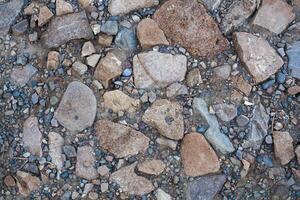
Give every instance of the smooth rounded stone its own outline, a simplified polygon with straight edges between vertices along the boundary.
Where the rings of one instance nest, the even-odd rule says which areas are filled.
[[[270,80],[266,81],[266,82],[262,84],[262,89],[266,90],[272,87],[275,82],[275,80]]]
[[[108,7],[108,11],[109,11],[111,15],[123,15],[136,10],[143,8],[147,8],[155,6],[159,4],[159,0],[111,0],[109,5]]]
[[[225,103],[221,104],[213,105],[213,108],[216,113],[217,117],[223,121],[226,122],[228,122],[234,119],[237,115],[237,108],[232,104],[226,104]]]
[[[173,83],[183,81],[185,78],[187,67],[187,58],[182,55],[178,55],[166,54],[152,51],[145,53],[141,53],[134,56],[133,61],[134,82],[137,88],[143,89],[152,88],[163,88]]]
[[[96,52],[95,48],[92,42],[90,41],[88,41],[84,43],[82,47],[81,56],[84,57],[91,55]]]
[[[146,110],[142,118],[143,121],[150,126],[158,130],[159,133],[164,136],[170,139],[177,140],[179,140],[183,138],[184,130],[184,125],[182,113],[183,108],[180,104],[176,102],[172,102],[166,99],[161,99],[154,102],[151,107]]]
[[[180,95],[185,95],[189,94],[188,89],[185,85],[178,83],[174,83],[170,85],[166,90],[166,94],[168,98],[173,98]]]
[[[25,86],[32,77],[36,74],[38,70],[30,64],[28,64],[23,67],[20,67],[14,68],[12,72],[10,77],[13,83],[14,83],[20,86],[21,87]]]
[[[236,118],[236,123],[237,123],[239,127],[243,127],[247,125],[248,124],[250,120],[247,116],[243,115],[241,115]]]
[[[213,69],[214,73],[216,74],[217,78],[223,80],[227,80],[229,78],[231,71],[231,66],[229,65],[222,65],[224,66],[220,66]]]
[[[145,173],[145,174],[154,175],[158,176],[159,175],[163,172],[166,166],[161,160],[152,159],[150,160],[146,160],[138,164],[137,167],[139,171]]]
[[[134,155],[145,152],[148,147],[150,139],[142,133],[133,129],[128,126],[123,125],[106,120],[99,120],[96,124],[96,134],[99,139],[101,148],[102,148],[113,154],[118,158],[121,158]]]
[[[48,145],[49,143],[49,155],[50,155],[52,160],[51,161],[56,167],[59,170],[57,171],[61,171],[63,166],[63,161],[62,151],[62,147],[64,143],[64,138],[59,134],[54,132],[50,132],[48,136],[49,140]]]
[[[38,20],[38,26],[40,27],[44,25],[50,21],[50,20],[54,15],[51,11],[47,6],[43,6],[39,9]]]
[[[291,46],[288,47],[286,53],[287,51],[288,59],[289,57],[288,66],[289,70],[291,70],[291,76],[295,78],[300,79],[300,60],[299,56],[300,52],[300,41],[296,41],[298,42],[294,42]]]
[[[256,36],[249,33],[243,32],[235,32],[233,36],[234,44],[239,56],[242,62],[254,79],[257,84],[266,80],[272,75],[276,73],[282,66],[284,63],[281,57],[277,53],[269,44],[265,39]]]
[[[118,32],[118,23],[117,21],[113,21],[109,20],[110,21],[107,21],[102,25],[100,29],[101,31],[102,32],[108,35],[116,35]]]
[[[123,192],[126,192],[131,195],[143,195],[147,194],[151,192],[155,189],[151,182],[147,179],[141,176],[136,175],[135,170],[135,168],[137,164],[137,162],[134,163],[128,166],[122,168],[115,172],[110,176],[110,180],[113,182],[117,183],[119,185]]]
[[[281,165],[285,165],[289,163],[295,156],[293,145],[293,140],[289,133],[287,132],[274,131],[273,134],[274,146],[274,150],[276,158],[278,159],[281,164]]]
[[[98,63],[101,56],[100,54],[95,54],[91,55],[86,58],[86,61],[87,65],[88,65],[92,67],[96,67],[96,66]]]
[[[214,173],[219,171],[220,167],[220,164],[217,156],[215,152],[203,135],[196,133],[190,133],[185,136],[183,140],[180,153],[181,153],[182,161],[184,169],[184,171],[187,176],[191,176],[193,177],[205,175],[210,173]]]
[[[266,136],[265,141],[267,144],[272,144],[273,143],[273,139],[271,135],[267,135],[269,136]]]
[[[38,120],[36,117],[32,116],[28,118],[27,118],[24,123],[23,126],[23,140],[24,148],[29,150],[28,151],[33,155],[38,156],[42,156],[42,150],[41,146],[42,138],[42,134],[39,129],[38,124]]]
[[[118,33],[116,37],[115,38],[114,43],[115,41],[116,46],[123,50],[127,52],[131,52],[137,49],[138,41],[137,43],[137,38],[133,30],[131,29],[126,28],[122,28]]]
[[[157,189],[156,193],[155,193],[157,200],[172,200],[172,197],[167,193],[161,189],[159,189],[161,188]]]
[[[158,24],[160,28],[161,28],[172,45],[179,44],[183,46],[190,53],[194,56],[199,57],[213,57],[218,54],[228,49],[228,42],[222,34],[219,29],[217,24],[211,16],[207,12],[206,8],[200,3],[196,1],[183,0],[169,0],[164,3],[155,13],[153,18]]]
[[[82,83],[77,81],[74,81],[69,84],[57,109],[54,114],[54,116],[58,121],[62,125],[70,131],[75,132],[81,131],[88,127],[92,126],[96,115],[96,110],[97,106],[96,103],[96,99],[94,95],[92,90],[87,86]]]
[[[29,194],[33,191],[38,190],[40,186],[42,183],[39,178],[31,175],[31,174],[21,171],[17,171],[16,174],[16,179],[19,193],[25,197],[29,196]]]
[[[76,170],[75,171],[76,175],[82,178],[89,180],[95,179],[98,177],[98,173],[96,169],[94,168],[94,164],[96,160],[94,156],[93,149],[92,147],[88,146],[84,146],[82,147],[78,147],[77,152]]]
[[[59,52],[55,51],[51,51],[48,53],[47,62],[47,68],[50,69],[56,69],[58,68],[60,63],[59,56]]]
[[[63,0],[56,0],[56,15],[59,16],[71,13],[73,12],[73,8],[71,4]]]
[[[65,155],[69,158],[77,157],[75,156],[77,155],[75,147],[71,145],[64,145],[63,147],[63,151]]]
[[[201,83],[203,83],[201,76],[200,70],[197,68],[195,68],[191,70],[187,73],[186,80],[186,82],[187,86],[192,87],[197,85]]]
[[[29,20],[25,19],[21,21],[12,26],[12,33],[17,36],[19,36],[25,33],[27,29],[29,24],[28,25],[28,21]]]

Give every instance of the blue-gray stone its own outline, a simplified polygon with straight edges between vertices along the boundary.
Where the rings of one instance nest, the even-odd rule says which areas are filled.
[[[277,74],[277,82],[281,84],[283,84],[284,83],[286,79],[286,75],[284,73],[280,72]]]
[[[133,51],[137,49],[137,39],[136,35],[133,30],[126,28],[124,28],[120,31],[119,31],[115,39],[115,44],[120,48],[126,51]]]
[[[262,84],[262,88],[265,90],[266,90],[271,87],[272,87],[272,86],[275,82],[275,80],[269,80],[267,81]]]
[[[291,73],[292,77],[299,79],[300,79],[300,45],[300,41],[298,41],[294,43],[289,47],[288,46],[287,52],[286,50],[289,60],[288,65],[290,71],[291,69]]]
[[[256,159],[257,161],[257,162],[268,167],[273,167],[273,160],[271,156],[269,155],[259,155],[259,157],[258,155]]]
[[[122,76],[127,77],[131,76],[132,74],[132,69],[131,68],[127,68],[123,71]]]
[[[116,21],[106,21],[101,27],[101,29],[100,27],[101,32],[105,33],[109,35],[116,35],[118,32],[118,22]]]
[[[31,100],[33,104],[37,104],[38,103],[39,97],[37,93],[35,93],[31,96]]]

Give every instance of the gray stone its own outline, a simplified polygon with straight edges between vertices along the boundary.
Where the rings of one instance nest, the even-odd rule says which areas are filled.
[[[172,200],[172,197],[167,193],[161,189],[159,189],[161,188],[157,189],[156,194],[155,193],[157,200]]]
[[[294,43],[289,47],[288,46],[287,52],[286,50],[289,59],[288,66],[291,71],[291,75],[295,78],[300,79],[300,46],[300,41],[298,41]]]
[[[85,179],[90,180],[94,179],[98,177],[98,173],[95,167],[94,166],[96,160],[93,153],[93,148],[89,146],[78,147],[76,166],[76,175],[80,177]]]
[[[42,138],[42,134],[39,129],[38,124],[38,120],[36,117],[32,116],[27,119],[26,120],[23,125],[23,138],[24,148],[29,150],[28,151],[33,155],[38,156],[42,156],[42,150],[41,146]]]
[[[141,9],[142,8],[146,8],[158,5],[159,4],[159,0],[111,0],[109,5],[108,9],[111,15],[123,15],[135,10]]]
[[[232,104],[228,104],[222,103],[224,104],[218,104],[213,106],[214,110],[215,111],[218,118],[225,122],[228,122],[234,119],[237,115],[237,108]]]
[[[27,30],[28,26],[28,21],[29,20],[25,19],[21,21],[12,26],[12,33],[17,36],[22,35]]]
[[[168,98],[173,98],[180,95],[186,95],[190,92],[188,92],[188,88],[184,85],[179,83],[174,83],[170,85],[166,90],[166,94]]]
[[[101,32],[106,33],[108,35],[116,35],[118,31],[118,22],[116,21],[106,21],[101,27]]]
[[[119,31],[115,39],[115,42],[116,46],[124,50],[129,52],[133,51],[137,49],[137,45],[138,43],[136,35],[133,30],[127,28],[123,28],[123,29]]]
[[[26,85],[29,80],[30,80],[32,76],[34,76],[37,71],[37,69],[30,64],[28,64],[23,67],[20,67],[13,69],[11,76],[11,78],[12,82],[22,87]]]

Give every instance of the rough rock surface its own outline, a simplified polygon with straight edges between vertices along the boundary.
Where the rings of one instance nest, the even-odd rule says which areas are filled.
[[[56,0],[56,15],[59,16],[71,13],[73,12],[73,8],[71,4],[63,0]]]
[[[50,9],[46,6],[42,6],[39,11],[38,20],[38,26],[40,26],[40,27],[44,25],[49,22],[52,17],[53,17],[53,14]]]
[[[138,164],[137,167],[139,171],[144,173],[147,174],[152,175],[156,175],[156,176],[162,173],[164,170],[166,166],[161,160],[152,159],[150,160],[146,160],[141,163]]]
[[[123,15],[135,10],[137,10],[143,8],[151,7],[155,6],[159,4],[159,0],[111,0],[108,9],[111,15]]]
[[[77,155],[76,168],[76,172],[75,170],[76,175],[82,178],[89,180],[95,179],[98,177],[98,173],[95,167],[94,166],[96,160],[93,154],[93,148],[89,146],[82,146],[84,147],[79,147],[77,150]]]
[[[288,46],[287,52],[286,50],[289,59],[288,66],[291,71],[291,75],[296,78],[299,79],[300,79],[300,56],[299,58],[300,50],[300,41],[298,41],[294,43],[289,47]]]
[[[33,155],[38,156],[42,156],[42,150],[41,146],[42,138],[42,134],[39,129],[38,124],[38,120],[36,117],[32,116],[27,119],[26,120],[23,125],[23,138],[24,148],[29,150],[28,151]]]
[[[19,67],[14,69],[13,70],[11,74],[11,78],[12,82],[22,87],[26,85],[31,78],[36,74],[37,70],[37,69],[30,64],[28,64],[23,67]]]
[[[29,196],[30,192],[36,190],[38,190],[40,185],[41,185],[41,182],[39,178],[31,175],[31,174],[21,171],[17,171],[16,175],[17,183],[18,188],[20,193],[25,197]]]
[[[64,138],[59,134],[54,132],[50,132],[48,136],[49,140],[49,154],[51,157],[51,161],[56,167],[58,171],[61,171],[63,166],[63,162],[64,162],[62,154],[62,149],[64,142]]]
[[[237,115],[237,108],[232,104],[228,104],[222,103],[224,104],[218,104],[213,106],[214,111],[215,111],[218,118],[225,122],[228,122],[234,119]]]
[[[295,156],[293,144],[293,140],[289,133],[287,132],[274,131],[273,134],[274,146],[274,150],[276,158],[278,159],[281,164],[281,165],[285,165],[289,163]]]
[[[218,8],[222,1],[223,0],[200,0],[206,7],[208,9],[212,11]]]

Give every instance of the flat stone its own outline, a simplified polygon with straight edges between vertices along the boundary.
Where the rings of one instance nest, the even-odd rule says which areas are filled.
[[[107,21],[102,25],[100,30],[102,30],[100,31],[108,35],[116,35],[118,31],[118,23],[117,21],[113,21],[109,20],[110,21]]]
[[[87,86],[82,83],[77,81],[74,81],[69,84],[57,109],[55,112],[54,116],[59,122],[62,125],[69,130],[74,132],[81,131],[88,127],[92,126],[96,115],[96,107],[97,109],[96,100],[92,90]]]
[[[166,90],[166,94],[168,98],[173,98],[180,95],[186,95],[190,92],[188,92],[188,88],[184,85],[179,83],[174,83],[170,85]]]
[[[139,153],[143,153],[148,147],[150,139],[142,133],[131,128],[127,126],[105,120],[99,120],[96,124],[96,133],[99,139],[101,148],[102,148],[113,154],[118,158],[120,158],[135,155]]]
[[[156,194],[155,193],[157,200],[172,200],[172,197],[167,193],[161,189],[159,189],[161,188],[157,189]]]
[[[253,24],[264,28],[274,33],[279,34],[286,29],[286,28],[295,18],[295,14],[293,13],[293,9],[289,4],[284,1],[280,0],[262,0],[262,4],[257,13],[254,19]]]
[[[220,170],[220,164],[217,156],[214,150],[213,149],[206,140],[204,136],[198,133],[190,133],[185,136],[182,143],[181,150],[181,156],[185,174],[188,176],[192,176],[192,177],[205,175],[210,173],[214,173]]]
[[[291,76],[295,78],[300,79],[300,60],[299,56],[300,52],[300,41],[298,41],[292,44],[292,45],[288,47],[286,52],[287,54],[289,59],[288,64],[289,70],[291,70]]]
[[[143,8],[147,8],[151,7],[156,6],[159,4],[159,0],[111,0],[108,9],[111,15],[123,15],[136,10]]]
[[[145,173],[145,174],[154,175],[158,176],[159,175],[163,172],[166,166],[161,160],[151,159],[152,160],[148,159],[150,160],[146,160],[141,163],[138,164],[137,167],[139,171]]]
[[[59,58],[59,52],[55,51],[51,51],[48,53],[47,64],[47,68],[50,69],[56,69],[58,68],[60,63]]]
[[[87,64],[92,67],[96,67],[96,66],[98,63],[101,56],[99,55],[101,54],[94,54],[89,56],[88,56],[86,60]]]
[[[137,54],[133,59],[134,82],[137,88],[145,89],[148,88],[162,88],[176,82],[184,81],[187,68],[187,58],[182,55],[174,55],[161,53],[153,51],[149,51],[151,52]]]
[[[63,0],[56,0],[56,15],[59,16],[71,13],[73,13],[73,8],[71,4]]]
[[[38,26],[40,27],[44,25],[48,22],[49,22],[51,18],[52,18],[54,14],[51,12],[47,6],[42,6],[39,11],[38,20]]]
[[[201,3],[197,3],[197,1],[183,0],[169,0],[164,3],[156,12],[154,15],[154,19],[158,24],[160,28],[161,28],[172,45],[176,44],[180,44],[186,49],[194,56],[209,57],[213,57],[218,54],[228,49],[228,42],[222,35],[219,29],[217,24],[211,16],[207,12],[205,7]]]
[[[75,147],[71,145],[66,145],[63,147],[63,151],[65,155],[69,158],[77,157],[75,156],[77,155]]]
[[[147,194],[151,192],[155,189],[151,182],[147,179],[141,176],[136,175],[134,171],[137,164],[138,163],[134,163],[130,165],[125,167],[124,167],[117,171],[112,174],[110,178],[111,181],[116,183],[119,185],[123,192],[127,192],[131,195],[143,195]]]
[[[152,105],[151,107],[146,110],[142,118],[143,121],[150,126],[158,130],[159,133],[164,136],[171,139],[175,140],[179,140],[183,138],[184,130],[184,125],[182,113],[183,109],[181,105],[180,104],[176,102],[172,102],[166,99],[159,99],[161,100],[156,100]]]
[[[42,156],[42,150],[41,146],[42,138],[42,134],[39,129],[38,124],[38,120],[36,117],[30,116],[32,117],[27,118],[24,123],[23,126],[23,138],[24,148],[29,150],[28,151],[33,155],[38,156]]]
[[[224,66],[220,66],[213,69],[213,70],[216,75],[218,79],[223,80],[227,80],[229,78],[231,71],[231,66],[229,65],[222,65]]]
[[[144,19],[138,24],[137,29],[137,36],[142,48],[145,49],[151,48],[152,47],[156,45],[169,45],[169,43],[166,38],[163,32],[159,27],[157,23],[153,20],[149,18],[145,18],[147,19]]]
[[[83,57],[91,55],[96,52],[95,48],[92,42],[90,41],[84,43],[82,48],[81,55]]]
[[[22,87],[26,85],[31,78],[36,74],[37,70],[37,69],[30,64],[28,64],[23,67],[20,67],[14,68],[11,74],[11,79],[13,83],[17,84],[17,85]]]
[[[221,104],[213,105],[213,108],[216,113],[217,117],[223,121],[226,122],[228,122],[234,119],[237,115],[237,108],[232,104],[227,104],[223,103]]]
[[[277,53],[269,44],[266,40],[253,35],[249,33],[241,32],[237,32],[233,35],[235,47],[242,62],[246,68],[253,77],[256,83],[262,82],[268,79],[272,75],[276,73],[282,66],[284,63],[280,56]]]
[[[64,138],[59,134],[54,132],[50,132],[48,136],[49,140],[49,155],[50,155],[52,160],[51,161],[56,167],[58,171],[61,171],[63,167],[63,164],[64,160],[62,154],[62,148],[64,144]]]
[[[16,176],[18,189],[19,193],[25,197],[29,196],[29,194],[33,191],[35,191],[39,189],[39,187],[42,183],[39,178],[31,175],[31,174],[21,171],[17,171]]]
[[[81,11],[81,12],[69,14],[57,17],[52,20],[51,21],[46,32],[42,35],[42,38],[44,43],[48,48],[59,47],[59,46],[68,42],[72,40],[79,39],[84,39],[88,40],[93,39],[94,36],[85,12],[86,11]]]
[[[28,25],[28,21],[29,20],[25,19],[21,21],[12,26],[12,33],[17,36],[19,36],[25,33],[27,29],[29,24]]]
[[[84,147],[79,147],[77,150],[77,155],[76,168],[76,172],[75,170],[76,175],[82,178],[89,180],[95,179],[98,177],[98,173],[96,169],[94,168],[94,164],[96,160],[93,153],[93,148],[89,146],[82,146]]]
[[[137,38],[135,32],[131,29],[126,28],[122,28],[118,33],[116,37],[114,43],[115,41],[116,46],[125,51],[130,53],[131,52],[135,51],[137,49],[138,41],[137,43]]]
[[[285,165],[289,163],[295,156],[293,144],[293,140],[289,133],[287,132],[274,131],[273,134],[274,146],[274,150],[276,158],[278,159],[281,164],[281,165]]]
[[[186,192],[186,200],[213,200],[216,195],[222,188],[226,180],[226,176],[222,174],[218,175],[216,175],[204,176],[200,177],[193,181],[189,183]]]

